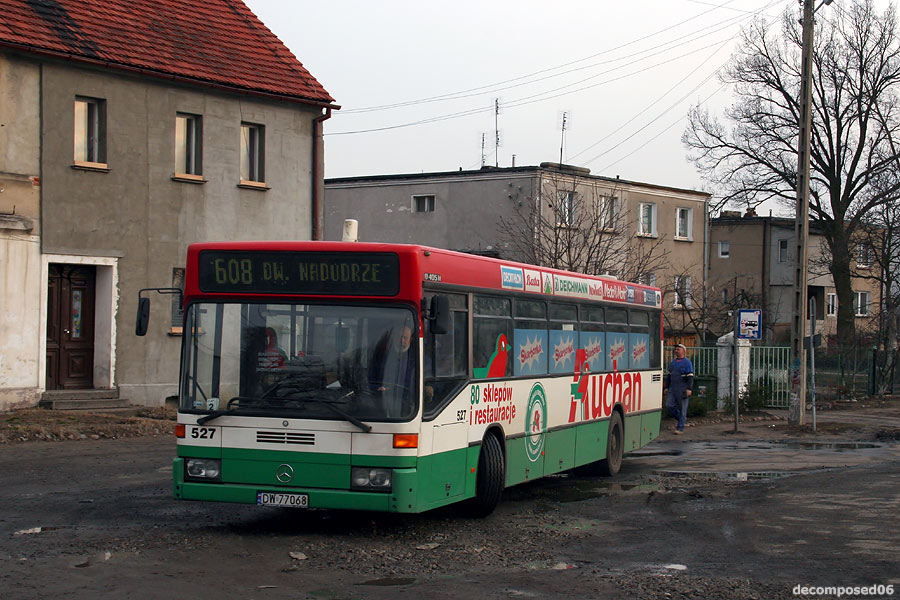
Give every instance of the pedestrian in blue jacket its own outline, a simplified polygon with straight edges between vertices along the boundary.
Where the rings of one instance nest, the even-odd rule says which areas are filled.
[[[694,370],[691,360],[685,357],[686,347],[682,344],[676,344],[674,352],[676,357],[669,366],[669,370],[665,377],[663,393],[666,397],[666,406],[672,416],[677,419],[676,435],[682,434],[685,426],[689,400],[692,393]]]

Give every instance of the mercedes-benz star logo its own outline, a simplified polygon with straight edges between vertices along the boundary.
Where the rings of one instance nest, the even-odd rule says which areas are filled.
[[[276,472],[276,477],[279,482],[283,483],[287,483],[292,480],[294,475],[294,471],[292,467],[288,464],[282,464],[277,467]]]

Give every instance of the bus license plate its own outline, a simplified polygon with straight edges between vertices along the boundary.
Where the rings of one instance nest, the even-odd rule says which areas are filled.
[[[257,497],[257,505],[287,507],[308,508],[308,495],[304,494],[282,493],[258,492]]]

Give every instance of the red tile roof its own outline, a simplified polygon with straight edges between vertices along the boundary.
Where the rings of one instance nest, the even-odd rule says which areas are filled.
[[[0,45],[25,51],[46,54],[164,77],[173,77],[197,83],[318,103],[333,104],[333,98],[284,45],[240,0],[31,0],[0,0]]]

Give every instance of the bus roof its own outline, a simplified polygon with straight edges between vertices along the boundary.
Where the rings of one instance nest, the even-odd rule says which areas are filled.
[[[607,277],[586,275],[562,270],[418,245],[360,242],[304,241],[242,241],[197,243],[189,245],[187,265],[190,271],[196,272],[200,253],[207,250],[245,252],[323,252],[394,253],[400,258],[401,282],[397,297],[414,300],[421,297],[422,284],[435,287],[452,286],[533,294],[537,297],[602,301],[661,309],[662,295],[659,288],[630,283]],[[195,276],[192,281],[186,281],[186,296],[201,295]]]

